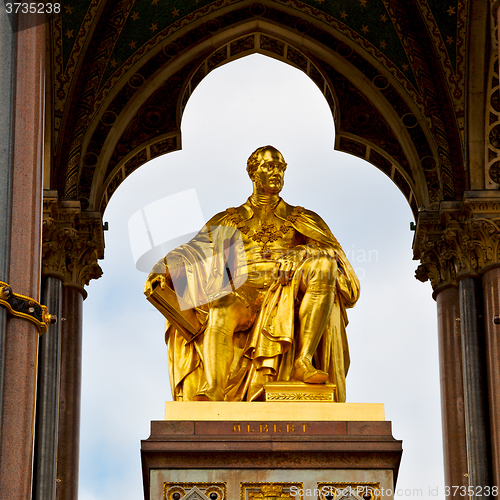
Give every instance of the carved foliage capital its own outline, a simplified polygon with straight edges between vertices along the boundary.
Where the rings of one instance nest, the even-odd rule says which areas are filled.
[[[66,282],[82,287],[89,284],[90,280],[98,278],[103,274],[97,260],[104,257],[104,243],[101,214],[93,212],[82,212],[77,201],[60,202],[54,198],[44,199],[42,250],[42,274],[47,275],[57,275]]]
[[[422,261],[416,272],[416,278],[424,282],[429,279],[434,289],[449,284],[453,284],[462,276],[469,274],[479,274],[492,265],[500,263],[500,201],[467,201],[450,209],[443,209],[439,212],[420,214],[414,245],[414,258]]]

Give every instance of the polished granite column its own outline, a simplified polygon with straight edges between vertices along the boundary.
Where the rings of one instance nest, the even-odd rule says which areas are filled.
[[[466,428],[469,484],[476,492],[478,487],[483,491],[485,486],[491,485],[489,431],[485,347],[483,315],[483,305],[481,283],[479,278],[468,276],[459,281],[460,308],[462,343],[462,358],[463,364]],[[490,497],[485,495],[485,499]]]
[[[33,489],[32,500],[55,500],[56,482],[56,462],[59,402],[61,331],[61,322],[59,321],[55,324],[49,325],[47,332],[40,337],[39,345],[37,393],[37,406],[35,424],[35,441]],[[42,280],[42,302],[48,307],[49,311],[60,319],[62,302],[62,281],[59,277],[49,276]]]
[[[494,486],[500,486],[500,267],[494,267],[485,272],[482,279],[483,283],[484,320],[486,339],[486,353],[488,388],[488,398],[490,417],[490,434],[492,462],[492,478]]]
[[[451,286],[438,291],[435,295],[437,304],[440,371],[441,402],[443,437],[443,448],[445,475],[445,486],[468,486],[467,471],[468,473],[464,403],[464,396],[460,323],[459,293],[457,287]],[[449,498],[457,498],[461,495],[459,490],[454,493],[451,489]]]
[[[31,297],[38,301],[40,281],[40,253],[42,198],[43,122],[44,118],[43,100],[44,96],[44,83],[45,25],[23,30],[22,25],[24,18],[20,17],[16,51],[14,135],[10,245],[9,282],[14,292]],[[35,324],[18,317],[8,317],[5,338],[2,407],[2,418],[0,424],[0,434],[3,438],[0,442],[0,499],[25,500],[31,497],[33,441],[38,333]]]
[[[5,9],[0,9],[0,47],[2,47],[2,56],[0,60],[0,281],[9,282],[9,248],[11,216],[11,202],[13,149],[14,79],[15,49],[16,39],[14,35]],[[7,312],[4,307],[0,307],[0,423],[2,414],[3,365],[5,344],[5,334],[7,318]]]
[[[84,291],[81,287],[65,284],[63,288],[62,316],[61,321],[61,371],[58,439],[57,456],[57,477],[56,496],[57,500],[77,500],[78,494],[79,451],[80,427],[81,385],[82,351],[82,319]]]

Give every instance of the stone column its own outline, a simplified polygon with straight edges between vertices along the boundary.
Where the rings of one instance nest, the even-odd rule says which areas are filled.
[[[57,439],[58,425],[60,363],[61,329],[62,281],[60,277],[48,276],[43,279],[42,286],[42,301],[48,308],[51,314],[55,314],[59,320],[57,323],[49,326],[47,332],[40,337],[38,363],[37,404],[35,427],[35,443],[33,489],[32,496],[33,500],[55,500]]]
[[[43,117],[45,33],[45,24],[24,30],[22,24],[17,35],[15,83],[14,149],[13,153],[9,280],[14,292],[39,300],[40,270],[42,158],[43,142]],[[7,319],[5,340],[2,405],[2,418],[0,424],[0,498],[25,500],[31,498],[33,439],[34,396],[35,392],[38,331],[32,323],[17,317]],[[25,19],[20,16],[20,24]]]
[[[61,339],[61,374],[58,439],[57,453],[58,457],[57,466],[57,500],[76,500],[78,496],[80,422],[81,393],[82,341],[82,321],[84,290],[70,285],[65,285],[63,292],[63,301]]]
[[[12,161],[13,145],[13,121],[14,83],[15,45],[16,39],[12,31],[5,9],[0,8],[0,47],[2,47],[2,56],[0,60],[0,281],[9,282],[9,248],[11,216]],[[4,353],[7,312],[5,308],[0,307],[0,423],[2,414],[2,400]]]
[[[500,267],[494,267],[489,269],[484,273],[482,282],[483,286],[484,320],[486,339],[487,374],[488,384],[488,398],[490,414],[490,428],[492,448],[491,450],[492,460],[492,478],[494,486],[500,486],[500,326],[500,322],[498,318],[500,314]]]
[[[57,191],[45,191],[44,198],[43,244],[43,274],[60,280],[62,291],[62,308],[60,324],[60,387],[58,406],[58,414],[52,411],[51,418],[52,425],[57,426],[57,467],[50,470],[50,477],[45,479],[55,484],[55,498],[59,500],[76,500],[78,494],[79,450],[81,387],[82,319],[83,301],[86,296],[84,288],[92,279],[100,278],[102,271],[97,262],[104,255],[104,246],[101,213],[81,212],[80,202],[73,200],[58,201]],[[46,497],[42,495],[39,500],[54,497]]]
[[[490,469],[490,447],[488,413],[488,400],[486,376],[486,365],[481,282],[479,278],[469,276],[461,279],[459,285],[461,323],[463,368],[467,446],[467,455],[469,474],[469,485],[473,487],[475,491],[491,484]]]
[[[464,396],[462,368],[462,352],[460,326],[460,315],[458,290],[456,286],[449,286],[434,293],[437,304],[438,324],[441,396],[442,425],[443,429],[443,448],[445,472],[445,486],[468,486],[467,472],[468,470],[465,431]],[[461,495],[459,490],[455,495],[452,494],[446,498],[457,498]]]
[[[414,256],[422,262],[417,271],[417,278],[423,281],[430,280],[435,291],[450,285],[459,287],[465,422],[465,435],[467,446],[467,461],[468,485],[481,487],[484,496],[484,487],[492,485],[491,469],[490,464],[492,452],[498,453],[498,435],[490,434],[490,422],[495,422],[492,432],[498,432],[498,421],[493,414],[498,403],[498,349],[494,326],[490,324],[492,318],[486,318],[486,328],[489,336],[487,354],[485,350],[485,339],[481,275],[485,273],[483,280],[485,288],[485,308],[487,316],[491,316],[493,310],[498,310],[498,289],[491,284],[497,279],[492,268],[500,263],[500,192],[490,191],[469,191],[465,193],[463,202],[442,202],[439,211],[420,213],[417,225],[417,232],[414,243]],[[447,472],[458,479],[463,472],[463,462],[445,450],[446,462],[451,465]],[[454,313],[449,308],[456,309],[456,305],[439,298],[440,292],[436,293],[438,301],[443,300],[443,307],[451,317]],[[464,433],[458,420],[452,424],[457,433]],[[459,352],[449,356],[456,364],[460,363]],[[443,390],[443,408],[447,403]],[[489,400],[493,406],[490,419]],[[489,384],[487,389],[486,378],[487,367]],[[448,415],[443,415],[443,419],[448,419]],[[450,431],[444,428],[445,435]],[[498,454],[495,459],[498,464]]]

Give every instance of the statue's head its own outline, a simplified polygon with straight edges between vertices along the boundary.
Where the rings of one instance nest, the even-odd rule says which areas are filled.
[[[287,165],[282,155],[277,149],[269,145],[257,149],[249,157],[247,163],[247,171],[253,183],[260,188],[272,193],[276,193],[280,192],[284,184],[284,174]]]

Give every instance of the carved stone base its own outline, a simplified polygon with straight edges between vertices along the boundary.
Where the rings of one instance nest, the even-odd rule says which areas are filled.
[[[172,471],[154,470],[151,474],[151,482],[150,499],[161,500],[324,500],[393,500],[392,474],[386,471],[304,470],[293,469],[257,471],[249,469],[235,470],[224,469],[214,470],[201,469]]]
[[[315,420],[313,411],[309,420],[298,422],[294,420],[257,420],[237,421],[202,419],[195,421],[180,420],[151,422],[151,437],[142,442],[141,450],[145,495],[145,500],[239,500],[304,499],[369,500],[392,499],[402,452],[402,442],[393,439],[390,421],[335,421]],[[198,407],[208,409],[211,403],[198,403]],[[341,404],[324,403],[329,407]],[[303,403],[311,408],[315,403]],[[288,403],[276,403],[284,407]]]
[[[337,402],[336,384],[307,384],[303,382],[271,382],[264,385],[265,401],[268,402],[274,401],[285,402],[297,401],[306,402]]]

